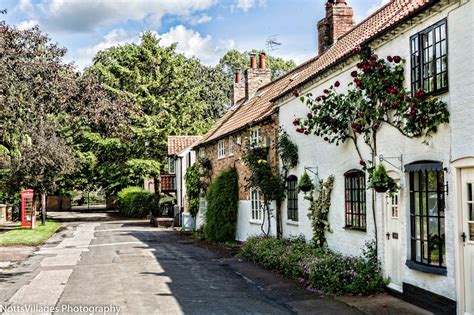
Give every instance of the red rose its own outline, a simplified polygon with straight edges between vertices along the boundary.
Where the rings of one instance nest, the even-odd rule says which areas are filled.
[[[309,135],[309,131],[307,130],[305,130],[304,133],[305,135]]]
[[[413,109],[415,108],[416,104],[412,102],[411,104],[410,102],[410,109],[414,110]]]
[[[362,64],[364,63],[360,62],[358,63],[357,64],[357,68],[362,69],[364,65]]]
[[[338,81],[336,81],[334,85],[336,86],[334,87],[339,87],[340,86],[340,82]]]
[[[356,76],[357,78],[358,72],[354,70],[354,71],[351,72],[351,76],[355,78]]]
[[[415,97],[418,99],[423,99],[425,96],[425,92],[422,90],[418,90],[417,92],[416,90]]]
[[[361,51],[361,47],[360,46],[356,46],[354,50],[355,53],[359,54]]]
[[[384,101],[383,103],[382,101],[382,105],[383,107],[387,107],[390,105],[388,103]]]
[[[299,96],[299,92],[296,90],[295,89],[292,93],[292,94],[294,97],[298,97]]]
[[[364,160],[360,160],[359,164],[362,166],[366,166],[366,162]]]
[[[387,56],[387,61],[392,62],[393,62],[393,60],[392,56]]]
[[[324,141],[329,141],[329,138],[328,137],[324,137]]]
[[[322,91],[326,94],[329,94],[329,90],[328,89],[324,89],[324,91]]]
[[[389,93],[393,95],[397,93],[398,91],[395,89],[393,88],[389,90]]]
[[[323,101],[327,99],[327,97],[326,96],[322,96],[322,99]]]
[[[300,123],[299,119],[295,118],[293,121],[293,125],[296,126],[298,126]]]
[[[298,128],[297,127],[296,132],[301,133],[303,132],[303,129],[302,128]]]
[[[377,61],[377,55],[373,55],[370,57],[370,61],[375,62]]]
[[[393,61],[397,64],[401,62],[401,57],[399,56],[394,56],[393,59]]]
[[[308,119],[312,119],[313,117],[312,113],[308,113],[307,116]]]
[[[316,99],[316,101],[320,102],[321,101],[321,97],[319,95]]]
[[[406,96],[405,99],[407,101],[411,101],[411,97],[410,96]]]
[[[399,105],[399,103],[397,102],[392,102],[391,106],[393,107],[391,108],[395,108],[394,109],[398,107]]]
[[[363,71],[365,72],[369,72],[371,69],[372,68],[368,65],[366,65],[363,67]]]
[[[386,88],[390,88],[391,86],[391,84],[387,82],[385,83],[384,84],[385,89]]]

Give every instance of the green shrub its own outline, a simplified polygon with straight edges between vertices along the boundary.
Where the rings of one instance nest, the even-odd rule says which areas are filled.
[[[144,218],[148,216],[153,209],[158,207],[159,197],[147,191],[140,187],[128,187],[123,189],[118,193],[119,201],[119,214],[127,217],[138,218]]]
[[[240,255],[265,268],[275,270],[292,277],[302,278],[315,289],[326,294],[362,294],[367,295],[382,291],[386,284],[381,274],[380,266],[376,259],[375,247],[373,243],[367,243],[362,257],[344,256],[326,249],[318,249],[307,244],[303,237],[284,239],[278,239],[271,237],[259,237],[250,238],[242,247]]]
[[[207,202],[208,203],[206,212],[205,221],[204,232],[207,240],[214,242],[223,242],[235,240],[238,205],[238,176],[235,168],[231,168],[221,173],[209,186],[206,196]]]

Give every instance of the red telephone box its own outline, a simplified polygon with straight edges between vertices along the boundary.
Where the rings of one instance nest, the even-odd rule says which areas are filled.
[[[26,190],[21,192],[21,204],[22,222],[22,226],[25,227],[30,227],[34,228],[36,224],[36,210],[34,204],[34,194],[32,189],[28,189]]]

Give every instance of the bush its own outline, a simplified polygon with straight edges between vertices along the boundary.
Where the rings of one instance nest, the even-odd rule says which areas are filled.
[[[198,213],[200,200],[201,186],[200,176],[199,169],[200,167],[198,163],[194,163],[191,167],[187,168],[185,176],[186,186],[186,191],[188,203],[188,207],[189,211],[194,219]]]
[[[361,257],[344,256],[325,249],[317,249],[307,244],[303,237],[284,239],[278,239],[271,237],[252,237],[242,247],[240,255],[265,268],[275,270],[292,277],[302,278],[315,289],[326,294],[362,294],[367,295],[382,291],[386,284],[381,274],[380,266],[376,259],[375,247],[373,243],[367,243],[364,253]]]
[[[158,208],[159,197],[154,194],[147,191],[142,188],[138,187],[128,187],[123,189],[118,193],[119,201],[118,210],[119,208],[119,214],[127,217],[138,218],[146,218],[154,208]]]
[[[231,168],[221,173],[209,186],[206,196],[207,202],[208,203],[206,212],[204,232],[207,240],[214,242],[223,242],[235,240],[238,205],[238,176],[235,168]]]

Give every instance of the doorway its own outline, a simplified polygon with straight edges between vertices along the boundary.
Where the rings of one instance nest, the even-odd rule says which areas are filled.
[[[462,213],[461,238],[462,242],[461,250],[464,258],[463,265],[463,269],[464,303],[465,314],[474,314],[474,168],[461,169],[461,197],[462,205],[461,209]]]
[[[386,275],[390,280],[388,287],[397,291],[402,292],[401,273],[401,266],[402,268],[401,258],[400,219],[400,191],[391,196],[387,194],[385,200],[385,217],[386,223],[385,246],[385,269]]]

